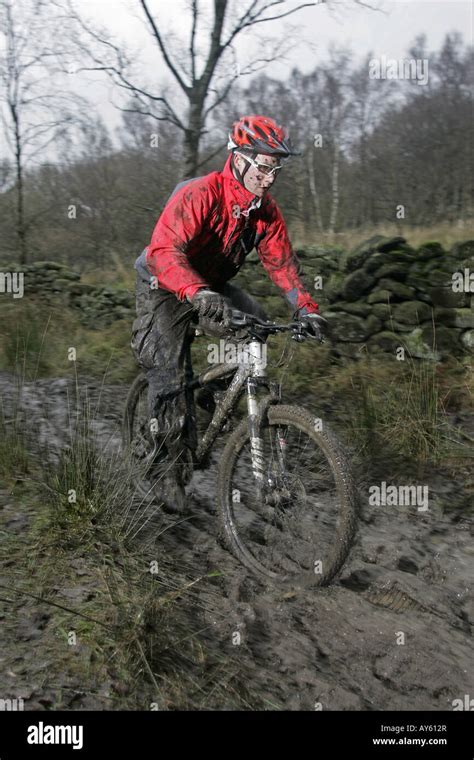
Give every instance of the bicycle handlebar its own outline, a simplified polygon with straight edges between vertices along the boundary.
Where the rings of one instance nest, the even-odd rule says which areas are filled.
[[[318,337],[312,335],[305,331],[304,325],[305,319],[284,324],[279,324],[272,322],[263,320],[256,316],[241,311],[236,309],[232,309],[232,316],[227,321],[225,326],[230,329],[239,329],[247,327],[250,328],[249,333],[258,335],[264,333],[269,334],[281,332],[293,332],[292,338],[298,341],[302,341],[306,339],[314,340],[319,342],[324,342],[324,338],[320,341]]]

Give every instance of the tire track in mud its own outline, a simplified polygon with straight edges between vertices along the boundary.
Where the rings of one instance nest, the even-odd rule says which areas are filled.
[[[216,540],[215,489],[219,452],[216,448],[211,469],[196,473],[188,489],[193,514],[185,519],[161,515],[147,526],[146,544],[150,541],[152,527],[160,534],[155,545],[156,552],[165,551],[179,573],[192,579],[215,572],[194,587],[192,599],[181,601],[188,606],[190,633],[199,630],[201,645],[228,657],[257,703],[271,709],[308,710],[452,710],[452,700],[473,694],[471,634],[474,619],[472,581],[474,562],[471,522],[447,518],[443,511],[464,484],[433,479],[429,488],[435,496],[429,513],[421,514],[411,507],[389,510],[365,508],[353,551],[337,581],[330,588],[292,592],[260,584]],[[21,406],[40,440],[46,437],[60,447],[67,415],[67,380],[42,380],[25,386]],[[119,424],[127,388],[89,383],[88,393],[95,402],[101,397],[93,431],[98,445],[115,451],[120,447]],[[0,384],[4,399],[13,398],[13,378],[2,374]]]

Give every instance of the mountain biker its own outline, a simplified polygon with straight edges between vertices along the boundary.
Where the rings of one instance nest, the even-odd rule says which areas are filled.
[[[182,182],[174,190],[155,226],[150,243],[136,260],[137,280],[136,300],[137,316],[132,329],[132,349],[138,363],[146,373],[148,381],[148,410],[155,443],[154,476],[159,478],[160,498],[171,511],[183,511],[185,507],[184,470],[197,443],[192,392],[184,390],[186,375],[190,371],[190,324],[196,317],[209,335],[222,336],[231,307],[267,319],[264,310],[249,294],[228,281],[235,276],[254,246],[270,278],[280,288],[296,319],[305,317],[310,332],[321,340],[325,323],[318,310],[318,305],[305,290],[298,274],[298,266],[280,210],[268,192],[285,160],[295,154],[286,130],[269,117],[251,115],[242,117],[232,126],[227,147],[230,153],[223,170]]]

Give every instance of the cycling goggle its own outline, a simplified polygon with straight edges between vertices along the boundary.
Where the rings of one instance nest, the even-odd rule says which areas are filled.
[[[283,168],[283,164],[278,164],[274,166],[269,165],[258,162],[249,156],[239,152],[235,150],[235,153],[243,158],[251,164],[258,172],[267,176],[277,176],[277,173]]]

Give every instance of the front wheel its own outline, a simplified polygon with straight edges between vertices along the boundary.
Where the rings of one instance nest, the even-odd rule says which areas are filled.
[[[345,453],[337,438],[324,422],[306,410],[294,406],[276,405],[270,407],[261,429],[263,470],[257,480],[253,472],[248,423],[245,419],[228,439],[221,461],[218,480],[218,509],[222,532],[228,546],[237,558],[255,574],[264,579],[286,585],[327,585],[341,568],[349,552],[355,532],[357,520],[358,496]]]

